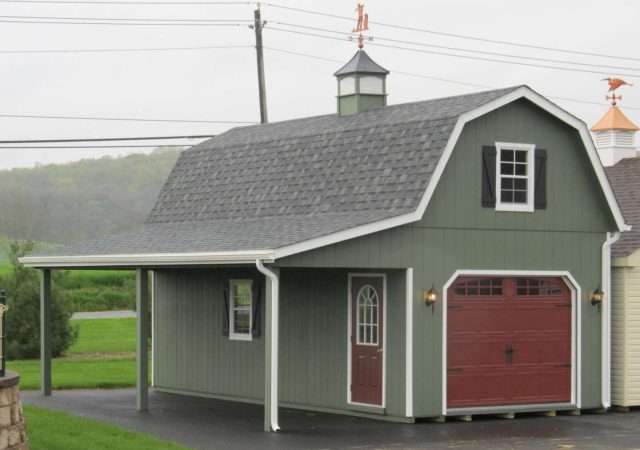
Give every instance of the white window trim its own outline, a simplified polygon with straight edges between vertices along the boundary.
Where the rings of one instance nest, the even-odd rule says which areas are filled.
[[[534,200],[535,186],[535,144],[509,143],[495,142],[496,152],[496,178],[495,182],[496,202],[495,211],[526,212],[534,212],[535,208]],[[506,150],[527,151],[527,204],[515,203],[502,203],[501,198],[501,150]]]
[[[229,340],[252,341],[253,336],[251,331],[253,324],[253,280],[249,279],[230,279],[229,300]],[[235,305],[233,293],[233,289],[234,285],[244,284],[249,283],[251,287],[251,302],[249,310],[249,333],[236,333],[234,327],[234,315]]]

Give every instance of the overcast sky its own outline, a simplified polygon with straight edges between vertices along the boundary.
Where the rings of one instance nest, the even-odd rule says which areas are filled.
[[[142,5],[0,2],[0,46],[0,115],[36,115],[242,121],[259,121],[253,30],[245,26],[192,26],[129,26],[10,23],[7,16],[142,19],[200,19],[247,20],[253,17],[254,4],[220,5]],[[389,104],[408,102],[484,90],[478,87],[437,80],[441,79],[494,87],[527,84],[545,96],[570,98],[600,104],[594,105],[552,98],[553,101],[591,125],[607,111],[605,76],[621,76],[631,83],[640,83],[640,2],[636,0],[545,0],[527,1],[501,0],[414,0],[408,1],[370,0],[365,3],[370,21],[515,43],[624,57],[636,59],[607,58],[549,51],[451,37],[372,24],[369,34],[379,38],[364,47],[374,60],[391,71],[388,81]],[[275,121],[335,112],[336,83],[333,74],[342,64],[274,51],[278,49],[347,62],[357,49],[345,36],[354,25],[356,0],[274,0],[276,4],[354,18],[354,22],[263,5],[262,16],[268,22],[264,37],[269,119]],[[217,134],[233,125],[220,124],[33,119],[0,117],[1,140],[125,137],[135,136]],[[142,149],[110,149],[0,150],[0,169],[121,154]],[[199,46],[244,46],[240,48],[144,52],[80,53],[5,53],[17,50],[121,49]],[[430,51],[584,70],[594,73],[514,65],[382,47],[375,43]],[[631,120],[640,123],[640,86],[620,88],[623,99],[621,106]],[[576,65],[514,58],[415,45],[424,44],[580,63]],[[275,28],[332,36],[337,40],[280,31]],[[345,32],[316,31],[291,25]],[[383,37],[409,42],[392,44]],[[410,76],[396,72],[411,72],[425,77]]]

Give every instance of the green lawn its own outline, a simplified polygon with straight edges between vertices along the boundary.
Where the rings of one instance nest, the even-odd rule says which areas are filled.
[[[79,389],[131,387],[135,385],[136,369],[135,358],[112,359],[85,359],[57,358],[52,361],[52,383],[54,389]],[[40,367],[40,360],[24,360],[7,362],[7,368],[19,373],[21,377],[20,386],[22,390],[32,390],[39,389]]]
[[[129,352],[134,353],[136,350],[136,342],[135,338],[136,322],[136,318],[122,318],[118,319],[80,319],[72,320],[72,324],[77,325],[79,329],[79,339],[68,351],[69,354],[85,353],[114,353]]]
[[[106,388],[130,387],[135,385],[136,368],[135,359],[135,318],[119,318],[117,319],[76,319],[71,322],[79,328],[78,342],[70,348],[65,357],[52,359],[52,381],[54,389]],[[39,388],[40,368],[40,360],[7,361],[7,368],[21,374],[21,390],[33,390]]]
[[[0,264],[0,277],[6,276],[10,274],[12,271],[12,266],[9,264]]]
[[[141,450],[179,450],[188,448],[171,442],[161,440],[146,434],[131,431],[112,425],[71,415],[66,413],[48,410],[32,405],[24,405],[25,416],[30,450],[84,450],[88,448],[97,449],[122,450],[130,449]]]

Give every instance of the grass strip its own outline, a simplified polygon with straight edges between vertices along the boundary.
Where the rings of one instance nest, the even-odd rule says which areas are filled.
[[[116,426],[89,419],[79,417],[66,413],[47,409],[32,405],[24,405],[24,410],[26,421],[30,450],[85,450],[89,448],[96,449],[123,450],[179,450],[188,448],[172,442],[161,440],[150,435],[132,431]]]
[[[54,389],[85,389],[135,387],[136,373],[136,367],[135,358],[83,359],[60,358],[52,360],[52,383]],[[35,360],[7,361],[7,368],[19,373],[21,377],[21,390],[35,390],[40,388],[40,360]]]

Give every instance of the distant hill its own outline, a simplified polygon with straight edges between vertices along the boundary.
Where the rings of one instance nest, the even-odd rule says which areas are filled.
[[[159,149],[148,155],[138,154],[117,158],[107,157],[95,160],[87,160],[61,165],[49,165],[26,169],[0,170],[0,234],[12,239],[30,239],[36,241],[63,244],[95,237],[133,228],[142,223],[154,204],[155,200],[179,154],[177,149]]]

